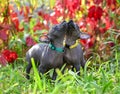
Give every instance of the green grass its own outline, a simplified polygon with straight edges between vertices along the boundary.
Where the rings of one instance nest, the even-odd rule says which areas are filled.
[[[92,65],[90,68],[90,63],[95,63],[90,61],[89,61],[86,66],[87,67],[88,65],[89,67],[86,71],[86,67],[84,71],[81,68],[81,76],[76,75],[76,73],[75,73],[70,70],[66,70],[64,75],[62,75],[61,71],[57,69],[58,76],[56,80],[54,81],[52,81],[49,77],[45,75],[41,75],[41,77],[40,78],[33,61],[32,65],[33,63],[33,68],[31,72],[31,80],[27,80],[25,77],[25,71],[26,65],[27,63],[20,62],[16,62],[13,68],[13,65],[9,65],[5,67],[0,68],[0,94],[120,94],[120,67],[118,63],[118,62],[117,58],[115,62],[111,62],[107,61],[108,62],[103,62],[99,68],[92,67]],[[52,72],[52,70],[48,73],[50,73],[49,76],[51,76]]]

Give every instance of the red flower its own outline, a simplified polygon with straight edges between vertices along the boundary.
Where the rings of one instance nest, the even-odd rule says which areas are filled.
[[[13,12],[10,13],[11,19],[14,24],[15,27],[18,31],[19,29],[19,25],[20,23],[18,18],[18,14],[17,13],[13,11]]]
[[[10,63],[14,62],[17,58],[18,56],[16,52],[13,52],[9,50],[4,50],[2,53],[4,57],[8,62],[9,63]]]
[[[103,24],[104,25],[99,27],[99,31],[102,33],[104,33],[112,27],[114,26],[114,22],[111,20],[109,16],[105,16],[107,17],[101,18]]]
[[[79,27],[80,27],[81,31],[86,32],[87,28],[86,27],[87,23],[85,19],[86,18],[81,18],[78,23]]]
[[[95,5],[96,4],[100,4],[103,0],[94,0]]]
[[[90,29],[93,30],[97,27],[97,21],[94,19],[86,18],[87,27],[88,25]]]
[[[70,18],[74,18],[75,14],[75,12],[79,9],[80,9],[81,0],[64,0],[66,8],[68,9],[68,14]]]
[[[44,26],[42,23],[38,22],[37,22],[35,26],[33,28],[34,32],[38,30],[42,30]]]
[[[106,0],[108,6],[115,5],[116,5],[116,0]]]
[[[28,6],[22,6],[20,12],[19,12],[21,16],[23,12],[25,19],[27,17],[28,19],[28,15],[30,12],[30,7]]]
[[[116,46],[115,45],[115,43],[111,41],[111,42],[108,43],[110,47]]]
[[[11,52],[9,56],[11,60],[11,62],[12,62],[17,59],[18,56],[17,56],[16,52]]]
[[[11,20],[14,25],[14,27],[15,27],[17,31],[23,31],[24,30],[23,26],[21,29],[20,24],[21,19],[22,20],[26,21],[27,20],[30,18],[27,16],[29,12],[29,7],[25,6],[24,8],[22,7],[20,11],[16,8],[18,7],[13,7],[11,4],[9,7],[9,13]],[[25,13],[24,11],[25,9]],[[25,19],[23,19],[23,18],[24,18]]]
[[[38,10],[38,15],[42,17],[43,17],[44,13],[41,9],[39,12]]]
[[[56,16],[56,12],[55,12],[51,14],[50,17],[50,22],[53,24],[58,24],[59,22],[57,20],[58,17]]]
[[[35,43],[33,39],[31,39],[33,38],[29,36],[26,38],[26,42],[27,46],[33,46]]]
[[[107,30],[108,29],[104,28],[100,27],[99,30],[101,33],[105,33]]]
[[[88,17],[90,18],[94,18],[95,20],[99,20],[101,17],[103,13],[103,11],[101,7],[97,6],[91,6],[88,11]]]
[[[5,50],[1,53],[5,56],[8,56],[9,55],[11,51],[9,50]]]

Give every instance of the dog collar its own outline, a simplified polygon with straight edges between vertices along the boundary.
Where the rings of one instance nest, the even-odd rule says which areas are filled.
[[[50,43],[49,46],[52,50],[54,50],[58,52],[64,52],[64,49],[62,48],[55,47],[54,45]]]
[[[72,49],[78,46],[79,42],[79,40],[75,40],[77,41],[72,45],[68,47],[68,48]],[[68,45],[64,42],[66,41],[63,41],[63,45],[65,46]]]

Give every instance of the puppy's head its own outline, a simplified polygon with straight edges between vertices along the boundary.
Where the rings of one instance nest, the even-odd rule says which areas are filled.
[[[51,41],[56,40],[54,39],[64,38],[65,34],[67,31],[68,25],[66,21],[65,21],[61,22],[61,23],[56,25],[51,28],[47,36],[49,37],[47,38]]]
[[[66,21],[64,21],[59,24],[55,25],[49,30],[48,34],[44,35],[44,38],[41,37],[39,40],[41,42],[49,43],[50,42],[56,39],[59,39],[60,37],[64,37],[66,32],[67,32],[68,25]]]
[[[68,23],[68,25],[67,36],[71,37],[73,40],[82,39],[87,39],[91,37],[87,34],[80,31],[79,27],[75,22],[74,24],[73,20],[70,20]]]

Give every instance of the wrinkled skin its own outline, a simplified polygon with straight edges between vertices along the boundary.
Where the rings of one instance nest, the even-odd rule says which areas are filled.
[[[28,79],[30,78],[29,73],[30,75],[30,71],[32,67],[31,60],[31,58],[33,58],[37,66],[39,66],[38,71],[39,69],[39,72],[43,74],[49,70],[49,69],[54,68],[54,69],[57,68],[61,68],[63,64],[63,52],[58,52],[54,50],[53,50],[50,48],[48,43],[41,43],[34,45],[31,49],[30,48],[26,54],[26,59],[28,63],[26,70],[26,78]],[[65,34],[67,30],[67,24],[64,20],[63,22],[52,27],[50,31],[49,30],[48,39],[47,41],[51,41],[49,42],[53,44],[57,47],[63,47],[63,42]],[[52,79],[54,80],[56,79],[56,75],[57,75],[55,71],[54,71]]]
[[[76,24],[72,21],[72,20],[68,22],[68,30],[66,34],[66,38],[65,43],[66,43],[65,47],[64,58],[64,62],[68,64],[66,65],[72,65],[72,67],[76,69],[76,73],[77,71],[79,76],[80,74],[79,70],[80,72],[80,66],[82,66],[84,68],[86,62],[84,58],[82,49],[80,44],[78,44],[78,46],[72,49],[69,48],[69,46],[73,45],[76,41],[78,39],[86,39],[90,37],[90,36],[84,33],[80,32],[78,25]]]

